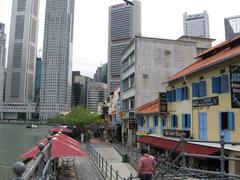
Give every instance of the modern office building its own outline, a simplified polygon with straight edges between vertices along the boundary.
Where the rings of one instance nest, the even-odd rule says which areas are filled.
[[[38,22],[39,0],[13,0],[12,7],[11,23],[8,53],[8,60],[7,71],[6,84],[5,103],[32,103],[34,100],[34,91],[35,83],[34,85],[35,75],[35,67],[37,46],[38,34]]]
[[[35,81],[35,96],[34,101],[38,103],[40,102],[40,95],[41,79],[41,72],[42,58],[36,58],[36,66]]]
[[[240,15],[236,16],[228,17],[224,19],[225,31],[225,36],[226,40],[228,40],[232,39],[237,36],[240,35]]]
[[[114,5],[109,8],[109,23],[108,46],[108,93],[109,93],[113,92],[116,88],[120,87],[120,61],[121,55],[123,51],[127,46],[128,44],[135,35],[140,35],[141,33],[141,5],[139,1],[133,1],[131,2],[135,5],[126,4],[126,3]]]
[[[189,15],[188,15],[186,11],[184,15],[183,14],[183,18],[184,34],[186,36],[193,36],[198,37],[209,38],[210,34],[209,33],[209,20],[207,11],[205,11],[202,13],[195,14]]]
[[[107,72],[108,64],[106,63],[102,65],[103,66],[98,67],[95,74],[94,75],[94,81],[97,82],[101,82],[107,84]]]
[[[5,56],[6,50],[5,46],[6,42],[5,26],[4,24],[0,23],[0,103],[2,103],[4,98],[4,91],[5,75],[5,66],[6,54]]]
[[[71,96],[72,74],[72,55],[73,35],[74,13],[74,0],[47,0],[46,5],[45,22],[44,37],[43,54],[42,69],[41,80],[40,103],[40,120],[47,120],[53,118],[59,114],[70,110],[71,106]]]
[[[103,102],[105,102],[106,98],[107,90],[107,85],[103,83],[97,82],[92,82],[88,85],[87,98],[87,108],[91,109],[92,111],[97,112],[98,110],[98,103]]]

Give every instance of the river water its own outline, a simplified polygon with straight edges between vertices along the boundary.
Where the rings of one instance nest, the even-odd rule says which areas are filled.
[[[11,180],[14,174],[12,171],[12,166],[18,161],[20,161],[20,155],[26,152],[27,151],[36,144],[39,140],[48,136],[49,135],[48,131],[50,128],[49,126],[39,125],[38,128],[34,129],[30,129],[26,128],[26,125],[1,124],[0,125],[0,180]]]

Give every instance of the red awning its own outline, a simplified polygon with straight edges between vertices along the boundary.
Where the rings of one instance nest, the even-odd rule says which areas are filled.
[[[52,153],[52,158],[62,157],[69,156],[86,156],[86,153],[79,148],[81,147],[74,142],[69,139],[68,139],[62,135],[58,136],[53,136],[52,139],[52,148],[51,155]],[[36,155],[39,151],[37,145],[35,146],[27,152],[25,154],[21,155],[21,159],[26,160],[26,159],[35,157]],[[48,140],[46,138],[40,141],[38,142],[40,143],[47,144]],[[47,155],[47,152],[44,154]]]
[[[144,136],[146,137],[140,137],[142,138],[138,139],[138,142],[145,144],[148,144],[153,146],[157,148],[170,150],[174,148],[178,142],[177,140],[167,139],[162,137]],[[212,147],[196,144],[191,143],[187,143],[186,146],[186,152],[188,153],[195,154],[208,155],[213,154],[219,151],[219,148]],[[178,152],[181,152],[182,150],[182,148],[180,144],[177,149]]]
[[[55,127],[49,130],[50,132],[54,133],[61,132],[66,133],[70,133],[70,134],[74,132],[70,129],[65,127],[60,126],[56,126],[58,127]]]

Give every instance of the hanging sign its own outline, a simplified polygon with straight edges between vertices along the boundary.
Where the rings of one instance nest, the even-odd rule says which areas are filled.
[[[230,66],[230,77],[231,93],[231,102],[232,108],[240,108],[240,66]]]

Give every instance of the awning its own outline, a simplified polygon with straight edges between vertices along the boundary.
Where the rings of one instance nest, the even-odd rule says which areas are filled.
[[[138,139],[138,142],[145,144],[147,144],[153,146],[157,148],[163,149],[170,150],[174,148],[178,142],[177,140],[169,139],[162,137],[144,136],[146,137],[140,137],[142,138]],[[195,154],[208,155],[213,154],[220,151],[220,149],[218,148],[212,147],[196,144],[191,143],[187,143],[186,146],[186,152],[188,153]],[[181,144],[180,144],[177,149],[178,153],[182,151],[182,147]]]

